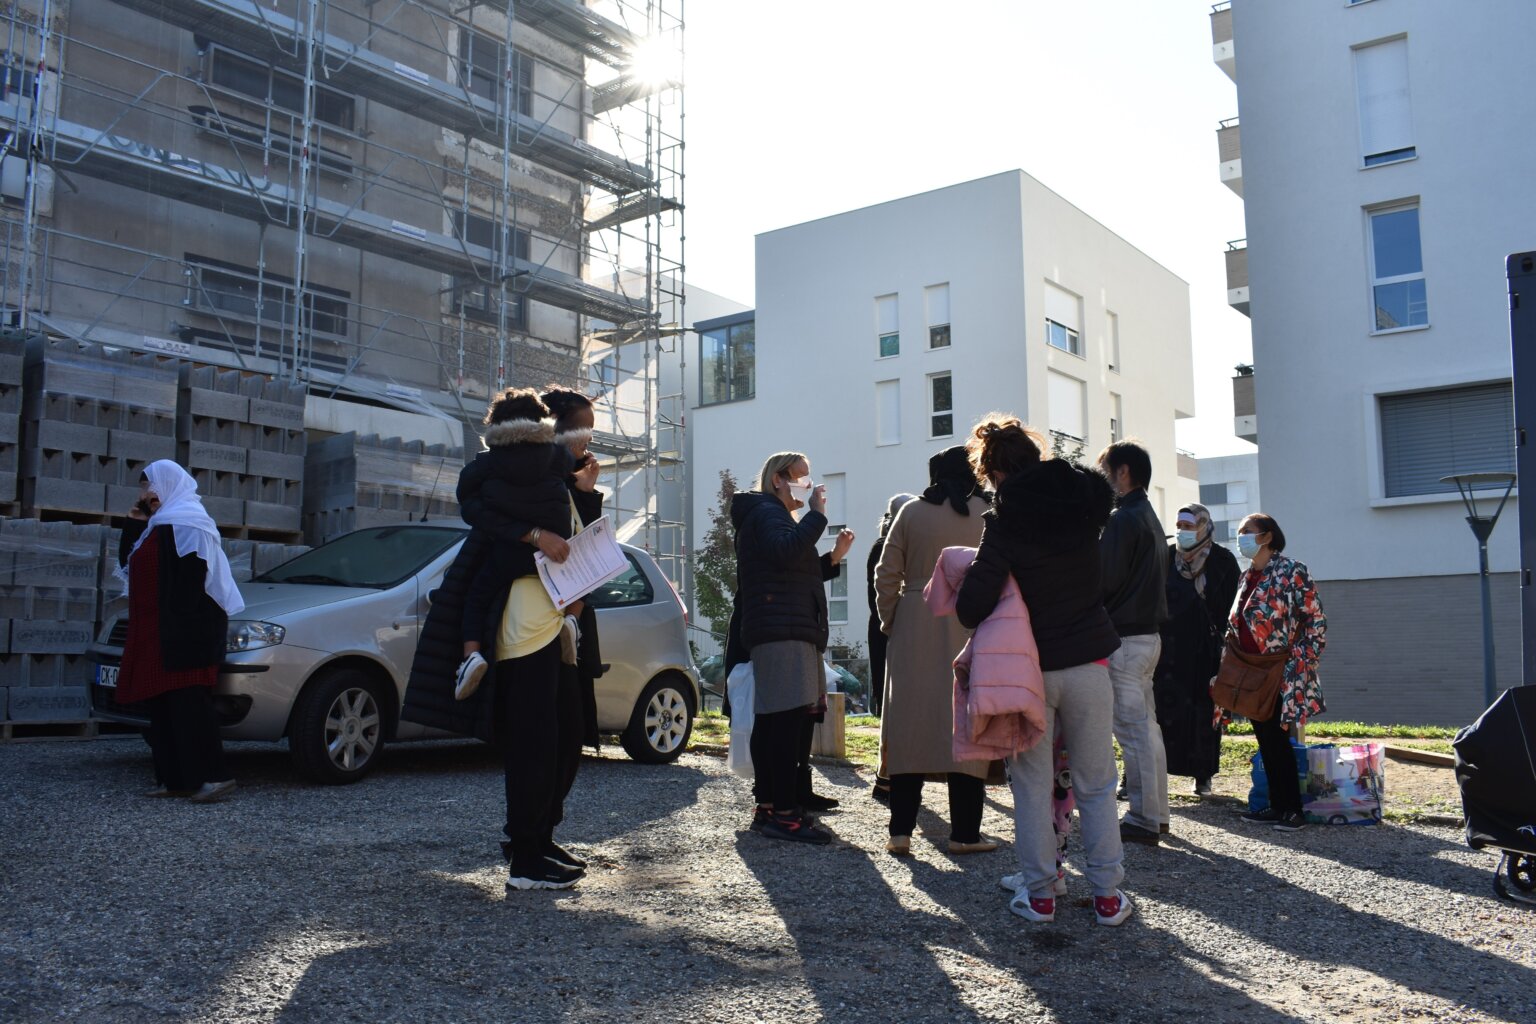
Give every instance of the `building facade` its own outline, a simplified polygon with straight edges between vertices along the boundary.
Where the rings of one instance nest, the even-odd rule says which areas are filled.
[[[1198,460],[1199,486],[1199,501],[1211,512],[1214,541],[1237,554],[1236,531],[1247,515],[1264,510],[1260,501],[1258,453],[1243,453],[1234,455],[1202,458]]]
[[[862,642],[866,629],[865,558],[890,495],[924,489],[929,455],[964,441],[971,424],[988,411],[1012,412],[1054,438],[1057,448],[1090,459],[1113,439],[1138,438],[1148,446],[1155,464],[1150,497],[1164,523],[1197,492],[1192,463],[1175,451],[1174,422],[1194,409],[1187,288],[1185,282],[1026,174],[1013,171],[759,235],[756,247],[756,312],[695,325],[701,332],[698,387],[690,418],[695,480],[691,523],[695,550],[707,529],[720,469],[750,488],[766,455],[794,449],[809,454],[815,479],[828,487],[828,519],[858,534],[844,577],[829,585],[834,641]]]
[[[1522,0],[1493,0],[1468,9],[1424,0],[1365,0],[1277,4],[1238,0],[1212,14],[1216,62],[1237,84],[1240,121],[1221,125],[1221,179],[1245,198],[1247,244],[1228,246],[1229,301],[1253,318],[1253,376],[1239,377],[1238,434],[1259,438],[1259,476],[1266,508],[1287,530],[1289,548],[1318,578],[1331,626],[1321,670],[1331,714],[1345,718],[1462,723],[1484,707],[1476,548],[1450,475],[1515,469],[1504,256],[1536,245],[1536,214],[1529,169],[1536,161],[1536,138],[1504,127],[1531,123],[1536,99],[1506,86],[1536,32],[1536,8]],[[1521,681],[1516,531],[1509,510],[1491,545],[1499,678],[1504,686]]]

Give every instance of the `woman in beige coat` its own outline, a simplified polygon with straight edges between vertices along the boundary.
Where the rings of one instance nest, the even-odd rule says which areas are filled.
[[[955,762],[952,755],[952,661],[964,646],[968,633],[953,616],[935,617],[925,604],[922,593],[944,547],[979,545],[987,502],[975,494],[976,484],[963,446],[954,447],[934,455],[929,462],[931,484],[919,500],[903,505],[892,524],[874,577],[881,628],[889,637],[881,741],[891,785],[888,853],[908,855],[926,774],[947,775],[951,819],[950,854],[992,852],[998,843],[981,840],[980,829],[988,764],[984,761]]]

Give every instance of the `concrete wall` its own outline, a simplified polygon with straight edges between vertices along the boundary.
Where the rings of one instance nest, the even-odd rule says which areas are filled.
[[[1536,233],[1529,170],[1536,162],[1536,135],[1497,127],[1536,122],[1536,95],[1508,87],[1510,69],[1526,66],[1536,23],[1536,6],[1525,0],[1493,0],[1468,8],[1423,0],[1364,3],[1278,4],[1236,0],[1234,8],[1258,412],[1264,422],[1260,469],[1266,508],[1284,524],[1294,549],[1323,581],[1462,574],[1476,564],[1474,543],[1455,495],[1385,499],[1375,396],[1389,392],[1509,378],[1510,364],[1504,255],[1529,248]],[[1392,333],[1374,333],[1365,208],[1376,204],[1418,199],[1430,326]],[[1351,47],[1402,35],[1407,37],[1415,160],[1362,169]],[[1492,560],[1496,571],[1517,567],[1516,530],[1506,524],[1492,536]],[[1385,652],[1400,634],[1383,633],[1370,640]]]
[[[1109,391],[1122,393],[1126,434],[1143,438],[1153,450],[1155,484],[1176,487],[1173,419],[1192,407],[1187,286],[1134,248],[1021,172],[1015,171],[757,236],[756,398],[696,409],[690,414],[693,461],[692,532],[695,549],[706,533],[720,469],[729,469],[743,487],[750,487],[765,456],[784,449],[808,453],[816,480],[829,482],[829,517],[859,534],[850,557],[847,624],[833,627],[848,640],[863,638],[867,619],[862,568],[880,517],[892,493],[920,491],[927,483],[926,461],[934,451],[962,442],[971,424],[989,410],[1010,411],[1043,428],[1049,423],[1047,372],[1054,367],[1085,382],[1089,457],[1109,441]],[[1082,357],[1047,348],[1043,305],[1047,279],[1082,297]],[[951,346],[928,348],[924,288],[941,283],[950,285]],[[932,437],[927,402],[930,375],[951,372],[955,404],[953,433]],[[895,380],[900,396],[900,444],[879,445],[876,436],[876,384]],[[902,351],[896,357],[879,357],[876,297],[897,294]],[[1119,313],[1123,373],[1107,367],[1106,309]]]
[[[1329,719],[1458,726],[1470,723],[1484,710],[1482,623],[1478,577],[1472,574],[1427,577],[1319,582],[1319,591],[1328,619],[1327,645],[1319,668]],[[1519,683],[1521,672],[1521,631],[1517,573],[1499,573],[1491,577],[1498,681],[1505,687]]]

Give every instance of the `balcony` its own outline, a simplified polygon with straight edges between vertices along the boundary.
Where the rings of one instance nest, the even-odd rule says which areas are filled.
[[[1245,316],[1251,316],[1249,309],[1249,278],[1246,239],[1240,239],[1228,243],[1228,248],[1225,254],[1225,262],[1229,305]]]
[[[1220,122],[1217,132],[1218,150],[1220,165],[1219,171],[1222,182],[1239,196],[1243,197],[1242,164],[1240,130],[1237,118],[1231,118]]]
[[[1213,46],[1213,60],[1229,78],[1235,82],[1235,55],[1231,4],[1228,0],[1213,6],[1211,16],[1211,23]]]
[[[1252,365],[1244,364],[1238,366],[1232,383],[1234,406],[1234,433],[1240,438],[1254,444],[1258,444],[1254,369]]]

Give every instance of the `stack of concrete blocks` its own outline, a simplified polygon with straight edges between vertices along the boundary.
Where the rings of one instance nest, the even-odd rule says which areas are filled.
[[[104,526],[10,519],[0,521],[0,650],[0,687],[9,720],[60,723],[85,721],[89,716],[88,684],[92,666],[81,657],[97,631]]]
[[[177,439],[183,464],[197,479],[205,507],[220,527],[237,527],[272,538],[298,539],[306,447],[303,387],[218,368],[182,366],[178,402]]]
[[[15,502],[18,496],[19,445],[21,438],[22,389],[24,357],[24,346],[21,336],[14,331],[0,332],[0,504],[8,505]]]
[[[459,520],[455,496],[458,478],[464,464],[464,448],[349,433],[312,443],[307,457],[304,493],[305,540],[314,546],[356,529],[431,519]]]
[[[22,506],[31,513],[62,513],[83,516],[123,515],[138,498],[142,470],[151,460],[176,458],[175,421],[178,370],[175,363],[153,355],[68,340],[36,338],[27,344],[23,406]]]

